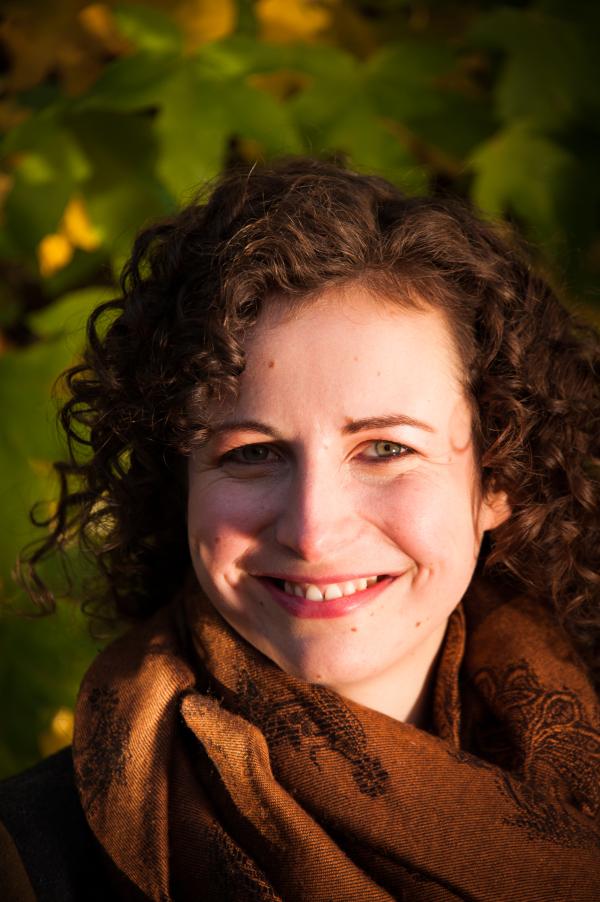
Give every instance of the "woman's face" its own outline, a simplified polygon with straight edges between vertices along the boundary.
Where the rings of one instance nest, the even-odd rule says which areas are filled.
[[[509,514],[503,496],[480,499],[469,408],[460,383],[460,362],[447,326],[439,313],[402,310],[355,287],[329,292],[291,317],[285,303],[270,302],[246,342],[247,364],[236,403],[221,412],[211,437],[190,461],[188,533],[196,576],[214,606],[238,633],[287,672],[323,685],[380,710],[382,693],[400,696],[399,687],[422,686],[441,643],[447,620],[471,580],[484,531],[497,525]]]

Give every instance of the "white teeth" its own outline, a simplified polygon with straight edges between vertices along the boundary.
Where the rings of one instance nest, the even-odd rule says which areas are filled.
[[[284,591],[288,594],[298,597],[302,597],[312,601],[334,600],[346,596],[352,595],[358,592],[363,591],[377,582],[378,576],[370,576],[372,577],[362,578],[337,584],[331,584],[325,587],[320,588],[313,584],[303,583],[294,583],[287,581],[284,582]]]

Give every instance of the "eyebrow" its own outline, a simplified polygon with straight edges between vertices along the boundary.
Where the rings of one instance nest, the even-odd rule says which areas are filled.
[[[382,428],[387,428],[400,425],[410,426],[416,428],[432,433],[436,431],[432,426],[422,421],[403,414],[392,414],[366,418],[351,421],[346,424],[342,431],[346,434],[354,434],[363,431]]]
[[[432,426],[422,421],[403,414],[390,414],[347,421],[342,429],[342,433],[351,435],[364,431],[385,428],[402,425],[420,429],[432,433],[437,432]],[[282,439],[281,434],[267,424],[253,420],[233,420],[217,424],[210,428],[209,434],[213,436],[232,431],[251,431],[263,433],[277,439]]]

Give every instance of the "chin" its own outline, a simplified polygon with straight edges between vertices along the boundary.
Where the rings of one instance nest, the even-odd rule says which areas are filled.
[[[381,667],[382,661],[381,655],[377,655],[378,667],[375,673],[373,669],[373,655],[367,661],[363,648],[353,648],[345,636],[342,648],[331,648],[329,643],[315,643],[313,639],[305,642],[300,641],[293,651],[270,648],[264,652],[274,663],[287,673],[312,684],[324,685],[343,694],[343,687],[369,681],[387,666]]]

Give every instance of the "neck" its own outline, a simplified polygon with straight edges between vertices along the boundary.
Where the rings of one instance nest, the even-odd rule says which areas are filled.
[[[378,674],[367,682],[328,687],[336,691],[343,697],[384,714],[396,720],[411,724],[421,729],[428,729],[431,719],[431,702],[437,662],[446,630],[447,619],[432,633],[427,643],[419,648],[419,654],[407,657],[393,667]]]

